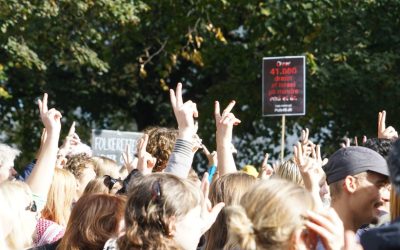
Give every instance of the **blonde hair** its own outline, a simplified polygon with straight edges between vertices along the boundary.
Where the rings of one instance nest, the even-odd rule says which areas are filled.
[[[170,235],[170,224],[172,218],[181,219],[192,209],[201,204],[201,194],[199,189],[194,186],[192,182],[175,176],[170,174],[158,173],[139,178],[131,186],[125,213],[125,219],[126,233],[117,240],[119,250],[134,249],[179,249],[179,247]]]
[[[226,206],[233,205],[238,205],[244,193],[255,183],[257,179],[255,177],[243,172],[233,173],[224,175],[216,179],[211,185],[209,198],[212,204],[215,205],[220,202],[224,202]],[[225,209],[223,209],[218,216],[215,222],[210,229],[206,234],[206,247],[205,249],[209,250],[218,249],[222,249],[226,242],[227,238],[227,229],[226,216]]]
[[[100,193],[109,194],[110,192],[110,190],[106,186],[104,183],[104,181],[105,177],[98,177],[100,178],[96,178],[90,181],[85,188],[85,189],[82,195],[93,194]]]
[[[285,180],[274,179],[259,182],[246,192],[241,200],[240,205],[227,207],[228,225],[228,241],[224,249],[231,249],[234,247],[238,247],[243,250],[258,249],[285,249],[289,248],[292,235],[297,229],[301,229],[304,225],[303,213],[314,208],[313,200],[309,192],[302,187]]]
[[[15,149],[5,144],[1,143],[0,144],[0,167],[4,164],[13,164],[13,163],[15,159],[20,153],[21,152],[17,149]]]
[[[73,202],[76,192],[77,185],[76,180],[72,173],[66,170],[56,168],[54,174],[51,186],[48,193],[46,205],[42,211],[42,218],[53,221],[62,226],[66,227],[71,211]]]
[[[106,157],[102,156],[95,156],[91,158],[94,164],[94,169],[97,169],[96,173],[98,177],[101,177],[105,175],[109,175],[114,178],[118,178],[120,174],[119,173],[119,167],[115,161]]]
[[[275,169],[275,173],[274,178],[278,177],[292,182],[298,184],[302,186],[304,186],[303,180],[299,169],[293,159],[289,159],[281,164]]]
[[[6,215],[0,218],[2,226],[7,226],[7,221],[3,221],[9,219],[9,230],[5,231],[3,236],[9,249],[24,249],[33,246],[33,239],[36,223],[35,214],[27,209],[33,202],[31,190],[26,183],[18,181],[6,181],[0,184],[0,201],[2,208]]]

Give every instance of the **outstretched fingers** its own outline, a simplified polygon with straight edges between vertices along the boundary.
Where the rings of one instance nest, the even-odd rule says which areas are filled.
[[[215,101],[214,106],[214,113],[215,121],[218,122],[219,122],[221,118],[220,109],[220,105],[218,101]]]
[[[234,107],[236,102],[233,100],[232,100],[224,110],[222,114],[222,118],[223,117],[232,111],[233,107]]]

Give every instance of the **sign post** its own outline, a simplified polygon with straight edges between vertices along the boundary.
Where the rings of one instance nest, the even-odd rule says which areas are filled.
[[[286,56],[284,57],[267,57],[263,58],[262,81],[263,81],[262,88],[262,106],[263,116],[282,116],[281,157],[281,161],[283,161],[285,144],[285,116],[294,116],[305,115],[305,92],[305,56]]]

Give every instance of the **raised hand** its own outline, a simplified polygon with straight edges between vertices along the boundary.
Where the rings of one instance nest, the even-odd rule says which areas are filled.
[[[235,117],[234,113],[230,113],[235,105],[235,101],[231,101],[221,114],[220,113],[220,106],[218,101],[215,101],[214,114],[216,124],[217,140],[217,146],[219,142],[225,144],[229,143],[230,146],[232,139],[232,132],[233,126],[238,125],[241,121]]]
[[[264,179],[268,179],[273,175],[274,171],[273,167],[269,164],[268,163],[269,155],[270,154],[266,153],[263,161],[261,167],[259,175],[259,178]]]
[[[217,153],[218,152],[214,151],[210,153],[206,146],[203,144],[202,143],[202,148],[204,153],[207,158],[208,162],[208,165],[209,167],[215,165],[213,166],[218,166],[218,162]]]
[[[306,129],[301,131],[301,133],[300,142],[303,148],[304,153],[305,151],[306,156],[310,156],[314,147],[315,147],[314,143],[310,140],[309,139],[309,130],[307,127]]]
[[[131,149],[130,144],[126,144],[125,150],[122,154],[122,156],[124,164],[125,167],[129,174],[132,170],[133,170],[137,168],[137,159],[134,159],[131,155]]]
[[[201,149],[203,147],[202,140],[197,134],[194,134],[192,141],[193,145],[192,151],[193,153],[197,152],[197,150]]]
[[[42,122],[44,125],[47,131],[47,133],[57,132],[59,133],[61,129],[61,120],[62,116],[60,112],[53,108],[49,110],[48,109],[48,96],[46,92],[43,97],[43,100],[39,100],[38,103],[40,115]]]
[[[75,131],[75,122],[73,122],[66,137],[62,146],[60,147],[59,151],[61,150],[65,150],[67,154],[67,152],[71,151],[72,148],[77,145],[81,142],[79,137],[77,133]]]
[[[156,163],[156,158],[152,157],[152,155],[146,151],[147,144],[148,142],[148,138],[149,138],[147,134],[143,134],[145,135],[139,140],[137,149],[138,157],[137,169],[144,175],[148,175],[152,173],[152,169],[153,169]]]
[[[183,103],[182,92],[182,84],[178,83],[176,88],[176,92],[170,88],[170,99],[176,119],[177,120],[179,133],[178,136],[179,139],[183,139],[191,142],[193,137],[196,132],[196,126],[194,120],[195,117],[198,117],[198,112],[196,104],[190,100]]]
[[[333,208],[329,208],[327,211],[319,212],[308,211],[306,216],[308,219],[306,222],[306,227],[315,233],[318,234],[324,246],[324,249],[331,250],[341,250],[344,245],[344,228],[343,223]]]
[[[378,138],[381,139],[393,139],[398,137],[398,134],[396,130],[391,126],[390,126],[386,128],[386,111],[381,111],[383,112],[379,112],[378,117]]]
[[[56,164],[58,148],[58,144],[61,127],[61,113],[55,109],[48,109],[48,98],[47,94],[44,94],[43,99],[38,101],[39,110],[41,119],[45,127],[46,131],[46,138],[43,139],[40,152],[38,156],[37,162],[27,180],[27,184],[31,187],[32,192],[46,200],[49,189],[52,182],[54,171]],[[39,214],[40,214],[42,207],[37,209]]]
[[[202,195],[203,193],[202,206],[201,216],[202,222],[202,233],[204,234],[205,232],[209,230],[209,229],[215,221],[218,215],[221,211],[225,205],[225,203],[221,202],[217,204],[213,207],[212,206],[211,202],[208,197],[209,195],[209,190],[210,184],[208,180],[208,173],[206,172],[203,176],[201,185]]]
[[[316,204],[318,209],[322,209],[323,205],[319,194],[320,190],[319,183],[321,179],[322,160],[320,154],[319,145],[318,147],[318,154],[316,150],[313,150],[312,155],[314,157],[309,157],[303,150],[302,146],[299,141],[294,147],[294,159],[299,169],[303,179],[304,184],[306,189],[310,191]]]
[[[232,142],[232,134],[233,126],[238,125],[241,121],[235,117],[235,115],[231,112],[235,104],[235,101],[231,101],[229,105],[225,108],[221,115],[220,110],[220,106],[217,100],[214,107],[214,114],[216,126],[216,134],[217,152],[219,167],[219,172],[221,176],[228,173],[236,172],[236,166],[233,158],[231,142]]]
[[[350,141],[350,139],[349,138],[345,138],[343,143],[342,143],[339,145],[343,148],[350,147],[351,146]]]

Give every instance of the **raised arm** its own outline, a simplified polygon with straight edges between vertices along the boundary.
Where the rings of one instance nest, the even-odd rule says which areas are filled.
[[[232,149],[231,145],[232,141],[232,131],[234,125],[238,125],[241,121],[235,117],[235,116],[231,111],[235,105],[235,101],[231,101],[229,105],[225,108],[221,115],[220,110],[220,106],[218,101],[216,101],[214,113],[216,126],[216,142],[217,146],[218,166],[219,175],[221,176],[229,173],[233,173],[237,171],[234,159],[232,153]]]
[[[378,138],[381,139],[394,139],[398,137],[398,134],[396,130],[392,126],[386,127],[386,111],[381,111],[383,112],[379,112],[378,117]]]
[[[174,149],[170,157],[166,168],[163,172],[168,172],[176,175],[183,178],[187,178],[192,164],[193,159],[193,155],[192,151],[193,147],[192,143],[193,141],[193,137],[196,132],[196,128],[194,120],[195,117],[198,117],[198,113],[196,104],[190,100],[183,103],[182,94],[182,84],[179,82],[176,88],[176,92],[171,89],[170,92],[170,98],[173,109],[178,125],[178,137],[174,147]]]
[[[62,116],[60,112],[53,108],[53,109],[48,110],[47,101],[47,94],[44,93],[43,100],[39,100],[39,106],[40,116],[43,123],[45,127],[47,134],[46,138],[41,146],[41,150],[38,157],[37,162],[30,175],[27,180],[27,183],[30,187],[33,193],[34,194],[46,200],[48,191],[50,187],[52,181],[57,158],[58,144],[60,134],[61,126],[61,120],[60,122]]]

